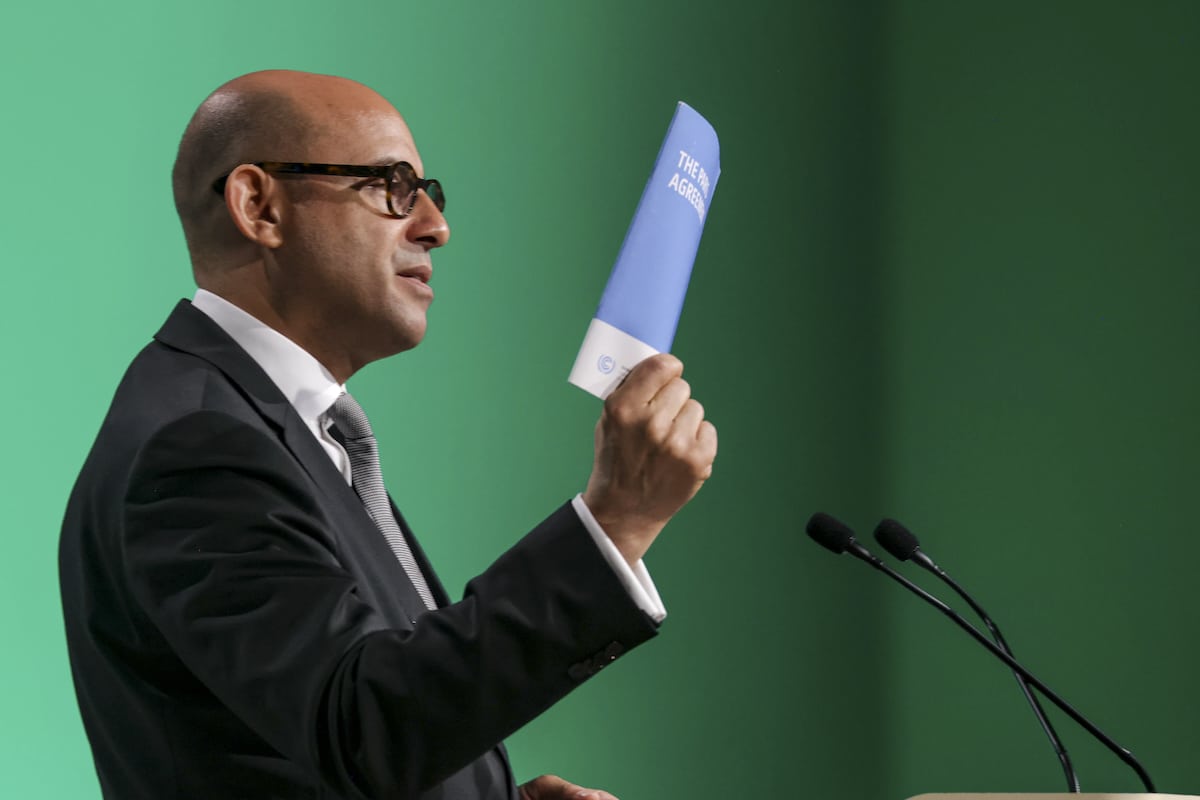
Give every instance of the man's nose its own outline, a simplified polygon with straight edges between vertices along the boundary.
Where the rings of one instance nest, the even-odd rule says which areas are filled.
[[[409,217],[408,238],[412,241],[420,244],[428,249],[444,246],[450,239],[450,228],[443,214],[436,206],[424,189],[417,191],[417,198]]]

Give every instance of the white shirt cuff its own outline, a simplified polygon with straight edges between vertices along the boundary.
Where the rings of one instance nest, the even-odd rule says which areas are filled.
[[[642,610],[656,622],[661,622],[666,616],[666,611],[648,571],[640,558],[632,568],[603,530],[583,501],[581,494],[577,494],[572,501],[573,508],[621,583],[638,606]]]

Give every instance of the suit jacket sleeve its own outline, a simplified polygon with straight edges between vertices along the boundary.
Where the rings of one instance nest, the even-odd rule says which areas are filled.
[[[164,426],[142,447],[129,478],[121,565],[139,603],[184,663],[222,702],[284,755],[318,775],[333,790],[346,795],[413,797],[479,756],[623,652],[652,636],[657,626],[633,604],[568,505],[561,507],[468,585],[463,601],[420,616],[410,631],[392,627],[361,598],[355,578],[339,559],[338,540],[308,475],[271,434],[221,412],[199,410]]]

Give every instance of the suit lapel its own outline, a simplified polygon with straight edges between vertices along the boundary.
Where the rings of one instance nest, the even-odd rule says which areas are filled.
[[[402,607],[406,621],[410,623],[426,609],[400,564],[354,490],[348,484],[295,410],[265,372],[220,326],[186,300],[181,300],[155,336],[162,344],[204,359],[221,371],[273,428],[307,474],[316,490],[326,500],[323,505],[336,529],[331,532],[344,552],[358,554],[360,571],[382,572],[378,580],[365,583],[372,591],[385,586],[388,599]],[[397,511],[396,517],[440,606],[447,602],[445,592],[407,525]]]
[[[277,429],[282,430],[289,412],[296,416],[288,401],[257,363],[216,323],[186,300],[181,299],[154,338],[166,346],[203,358],[225,374],[262,416]]]

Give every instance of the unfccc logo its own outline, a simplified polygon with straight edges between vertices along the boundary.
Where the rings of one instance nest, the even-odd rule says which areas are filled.
[[[608,355],[601,355],[597,362],[597,367],[601,373],[608,374],[613,371],[615,364],[614,359]]]

